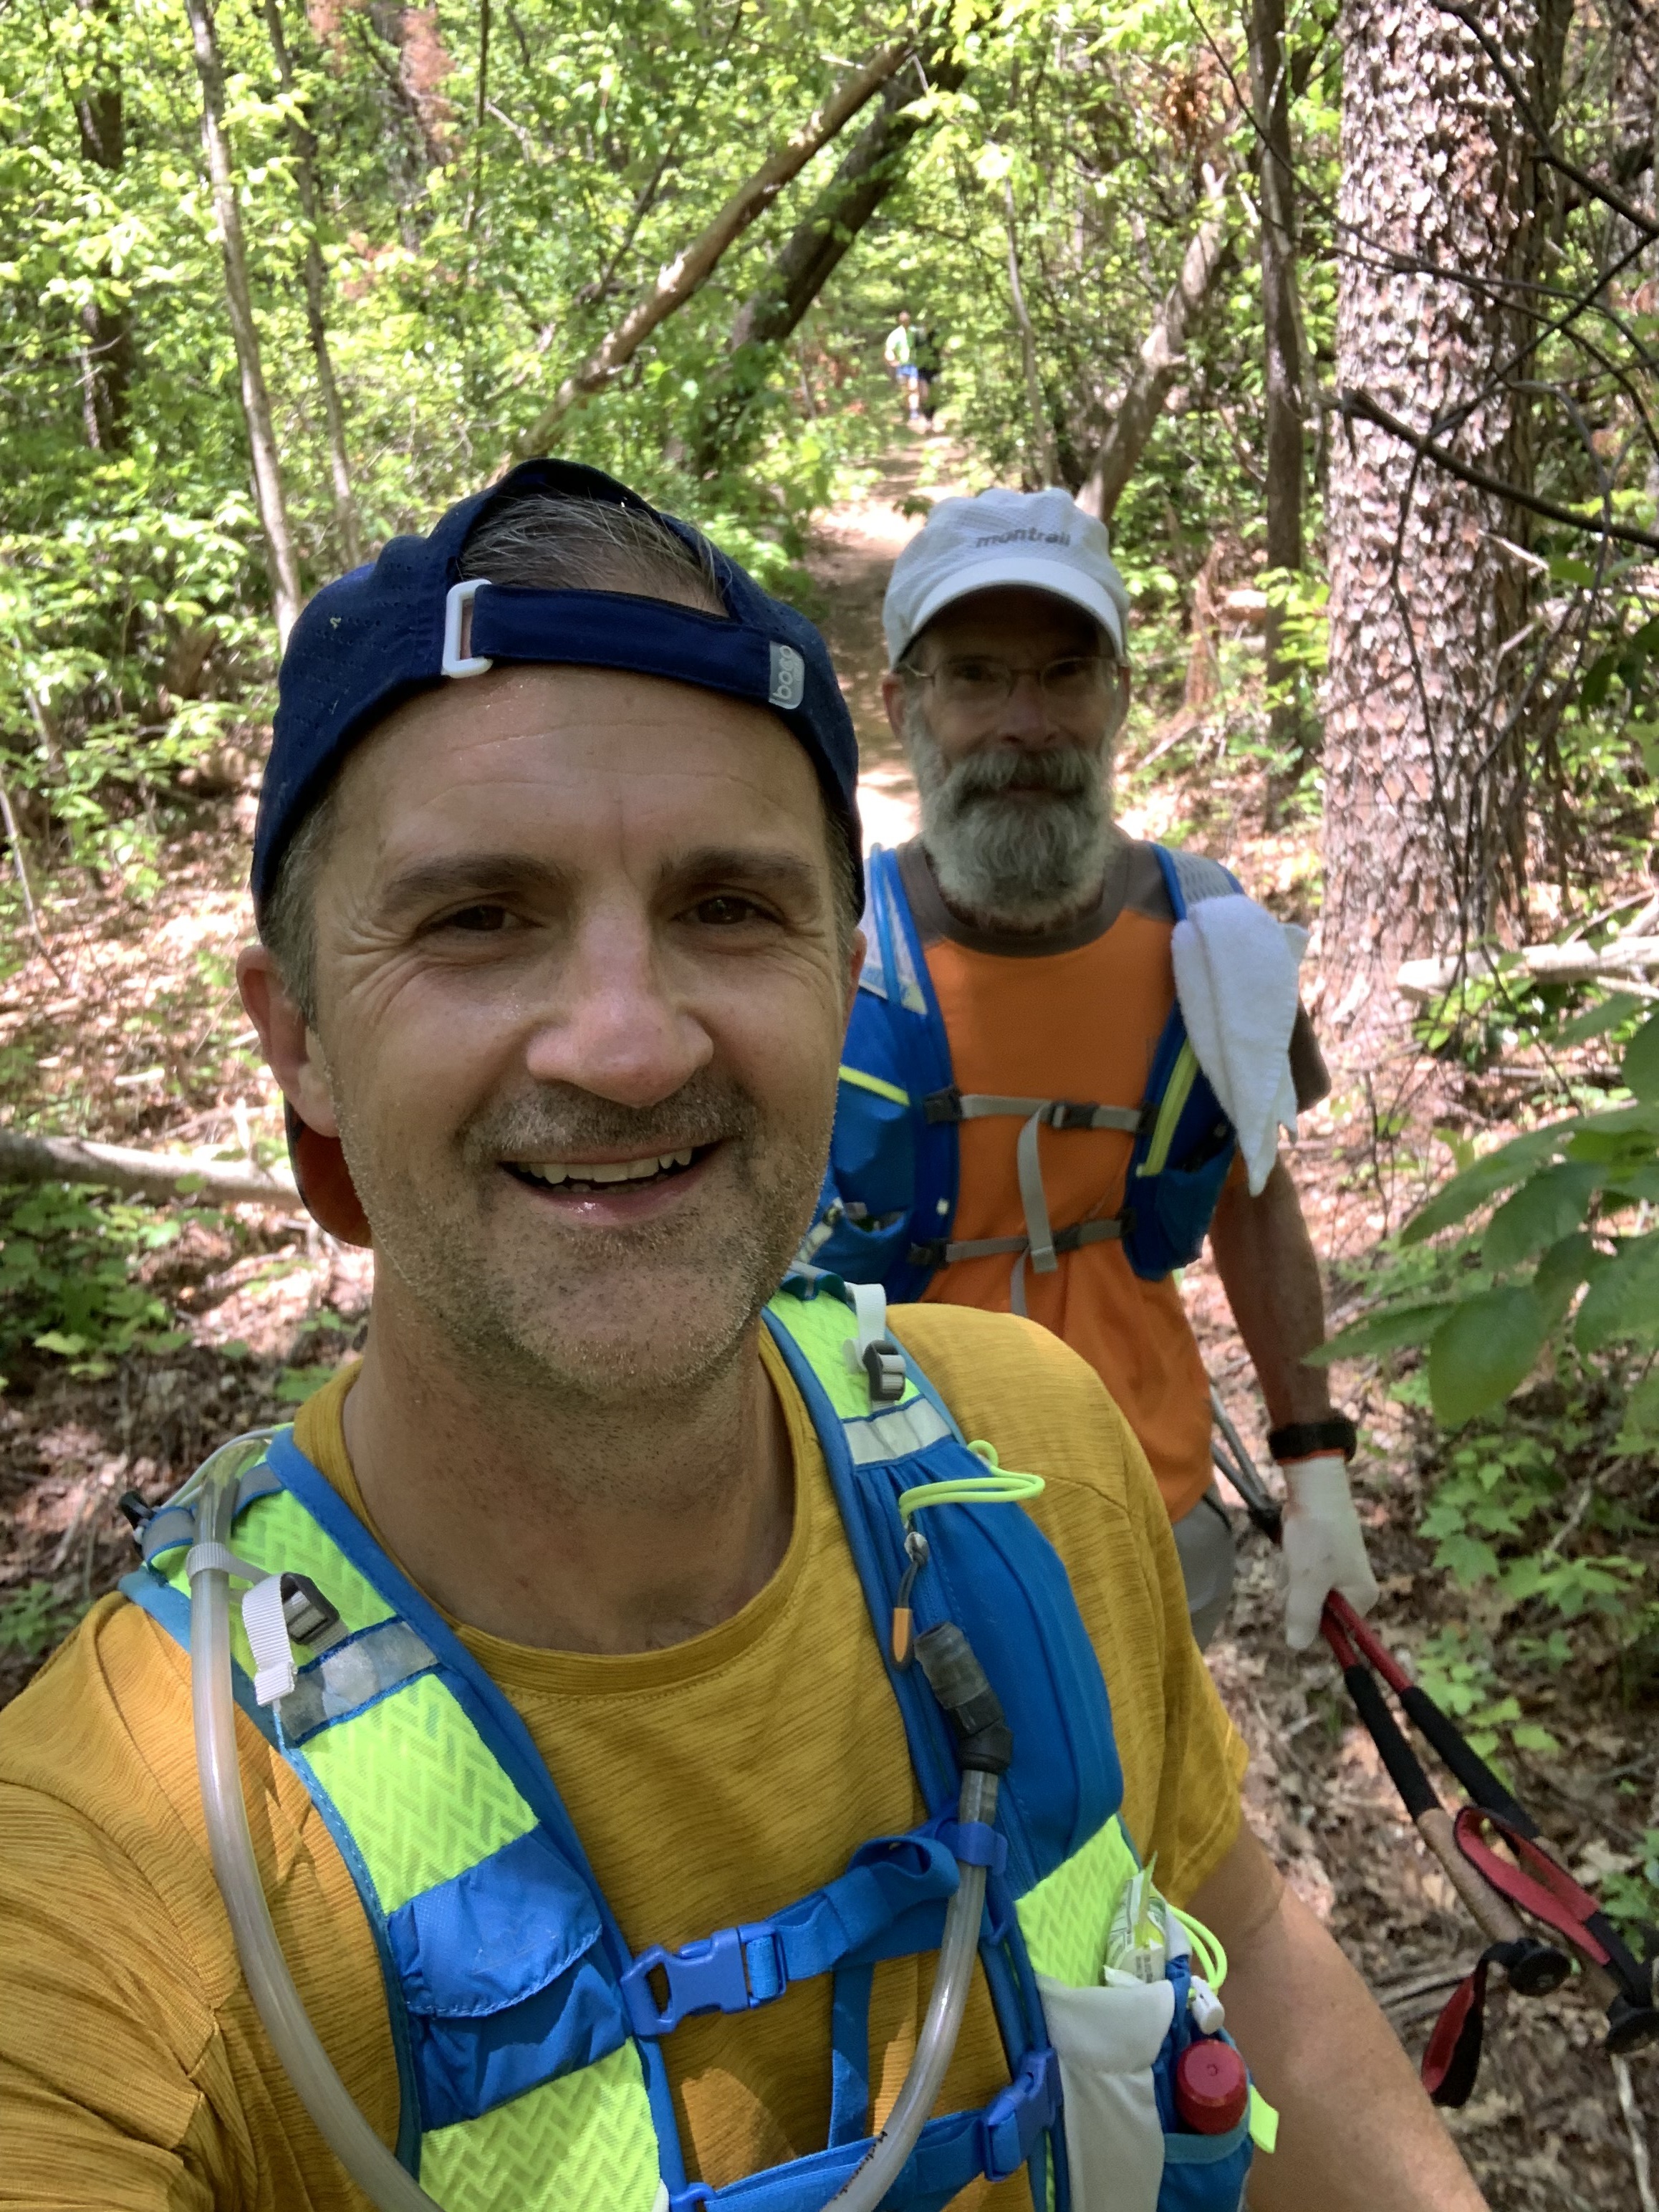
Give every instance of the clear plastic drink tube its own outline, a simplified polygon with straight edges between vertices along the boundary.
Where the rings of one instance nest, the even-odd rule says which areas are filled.
[[[199,1780],[214,1870],[223,1899],[248,1989],[275,2052],[311,2118],[356,2185],[381,2212],[441,2212],[436,2205],[369,2126],[325,2052],[289,1972],[272,1923],[252,1845],[235,1742],[229,1626],[229,1572],[222,1566],[200,1565],[191,1573],[191,1694]],[[234,1479],[204,1491],[198,1511],[198,1543],[228,1547],[236,1490]]]
[[[235,1740],[230,1639],[228,1566],[202,1562],[191,1566],[191,1694],[199,1780],[212,1861],[251,1996],[276,2054],[310,2117],[352,2179],[380,2212],[441,2212],[369,2126],[322,2046],[286,1964],[264,1893],[247,1822]],[[880,2136],[827,2212],[874,2212],[906,2162],[938,2100],[959,2034],[976,1958],[986,1883],[985,1867],[963,1864],[947,1911],[933,1990],[912,2063]],[[204,1488],[198,1509],[198,1548],[228,1550],[235,1506],[234,1478]],[[958,1820],[992,1825],[1000,1786],[996,1776],[971,1770],[963,1777]]]
[[[938,2100],[960,2033],[977,1954],[987,1878],[984,1866],[960,1863],[958,1887],[948,1906],[932,1994],[914,2058],[884,2128],[866,2157],[827,2208],[827,2212],[875,2212],[904,2166]],[[994,1824],[999,1787],[997,1776],[972,1770],[963,1775],[957,1815],[960,1823]]]

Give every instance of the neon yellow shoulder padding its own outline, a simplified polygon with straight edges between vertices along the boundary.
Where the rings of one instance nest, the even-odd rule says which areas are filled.
[[[911,1102],[908,1094],[901,1088],[879,1078],[842,1063],[838,1071],[840,1081],[861,1088],[901,1106],[908,1106]]]

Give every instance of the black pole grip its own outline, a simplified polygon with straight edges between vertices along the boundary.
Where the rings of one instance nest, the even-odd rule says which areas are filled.
[[[1410,1817],[1415,1821],[1421,1814],[1443,1808],[1425,1771],[1391,1713],[1378,1684],[1363,1663],[1344,1669],[1344,1681],[1354,1705],[1368,1731]]]
[[[1502,1817],[1529,1840],[1539,1838],[1538,1827],[1445,1714],[1420,1686],[1410,1684],[1398,1693],[1402,1709],[1475,1804]]]

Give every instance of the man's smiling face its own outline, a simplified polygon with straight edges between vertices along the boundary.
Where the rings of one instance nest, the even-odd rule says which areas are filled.
[[[810,760],[781,723],[761,708],[654,678],[575,668],[506,670],[422,696],[392,715],[342,770],[317,883],[315,1033],[295,1013],[270,1025],[272,1062],[304,1118],[341,1141],[378,1253],[377,1327],[409,1304],[483,1367],[600,1400],[682,1388],[719,1370],[778,1282],[810,1218],[826,1156],[856,956],[838,919],[826,817]]]

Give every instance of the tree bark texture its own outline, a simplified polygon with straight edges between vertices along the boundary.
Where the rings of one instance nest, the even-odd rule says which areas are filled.
[[[271,411],[252,308],[246,252],[224,113],[224,81],[210,0],[185,0],[203,98],[203,135],[224,268],[227,306],[239,365],[243,414],[250,447],[256,502],[265,544],[275,617],[281,643],[284,646],[302,605],[299,571],[289,522]]]
[[[1297,289],[1295,179],[1290,127],[1290,87],[1283,0],[1253,0],[1249,14],[1249,67],[1259,163],[1264,367],[1267,555],[1270,570],[1300,571],[1304,557],[1303,520],[1304,422],[1304,351]],[[1292,672],[1281,660],[1282,611],[1270,605],[1265,623],[1266,674],[1270,690],[1282,689]],[[1301,744],[1301,718],[1296,699],[1282,696],[1270,708],[1270,738],[1280,750]]]
[[[1526,567],[1502,541],[1526,546],[1528,517],[1510,501],[1453,478],[1375,422],[1346,420],[1333,429],[1326,520],[1331,571],[1330,656],[1325,705],[1325,1021],[1353,1054],[1395,1023],[1392,976],[1405,960],[1443,953],[1501,926],[1523,882]],[[1426,0],[1344,0],[1340,21],[1345,59],[1337,338],[1339,387],[1359,389],[1500,481],[1529,488],[1533,474],[1528,394],[1515,388],[1531,375],[1522,286],[1536,273],[1547,220],[1546,174],[1509,93],[1465,27]],[[1492,0],[1483,22],[1546,122],[1554,111],[1568,0]]]
[[[615,377],[655,330],[698,292],[726,252],[814,156],[833,139],[909,59],[915,49],[910,41],[891,43],[844,82],[829,100],[737,188],[704,230],[660,270],[653,283],[558,389],[553,399],[519,444],[519,452],[527,455],[542,452],[566,413],[580,400],[601,390]]]
[[[1205,165],[1208,208],[1187,247],[1179,278],[1166,296],[1142,344],[1123,397],[1077,498],[1084,511],[1109,522],[1149,440],[1167,394],[1184,364],[1184,346],[1209,298],[1224,258],[1227,235],[1224,174]]]
[[[101,453],[123,450],[126,442],[129,395],[133,369],[133,336],[129,307],[102,290],[82,312],[83,416],[88,447]],[[125,150],[124,93],[118,62],[108,50],[106,35],[113,26],[111,0],[81,0],[82,12],[91,29],[87,49],[92,65],[89,77],[73,101],[82,158],[114,177],[124,167]],[[100,287],[109,282],[112,273],[106,263],[97,273]]]
[[[927,120],[921,103],[927,91],[955,92],[966,76],[966,64],[934,47],[930,38],[918,48],[913,65],[901,70],[886,85],[871,117],[734,319],[727,346],[731,364],[697,433],[691,459],[699,474],[732,459],[743,434],[744,418],[767,377],[773,351],[793,335],[860,233],[899,182],[908,149]]]
[[[316,139],[308,125],[295,116],[290,118],[287,132],[294,155],[296,187],[306,230],[306,247],[303,269],[307,329],[325,415],[336,525],[347,567],[355,568],[363,559],[361,526],[351,479],[344,417],[327,336],[325,314],[326,278],[319,239]],[[285,94],[293,94],[295,78],[282,13],[283,0],[263,0],[264,15],[280,82]]]

